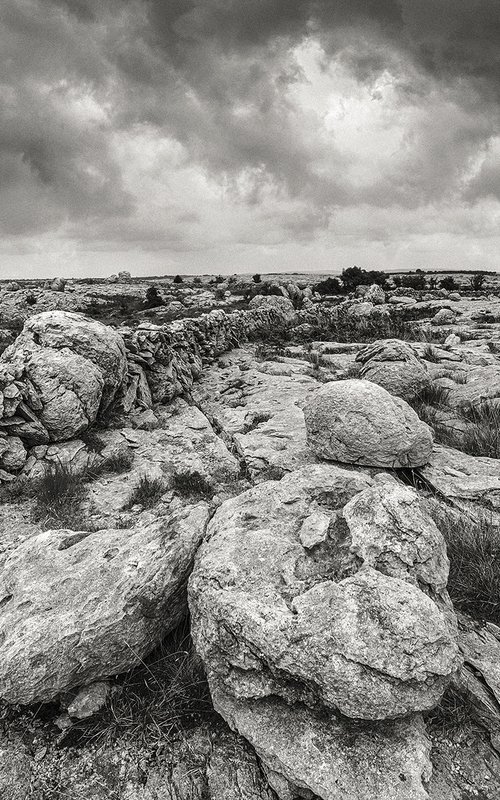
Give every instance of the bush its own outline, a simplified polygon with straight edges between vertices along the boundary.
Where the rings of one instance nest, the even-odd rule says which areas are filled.
[[[314,291],[322,295],[334,295],[342,293],[342,288],[339,279],[330,277],[319,282],[313,286],[313,291]]]
[[[475,273],[470,279],[470,283],[471,287],[474,291],[481,291],[486,276],[482,273]]]
[[[261,275],[257,273],[255,275],[254,273],[252,280],[256,283],[260,283],[261,281]]]
[[[385,273],[380,271],[366,271],[355,266],[343,270],[341,277],[345,292],[353,292],[359,284],[368,285],[376,283],[384,288],[387,282],[387,277]]]
[[[440,288],[450,291],[457,290],[458,286],[455,280],[452,276],[448,276],[440,280]]]
[[[164,305],[164,302],[156,286],[153,285],[147,288],[146,295],[146,308],[152,308]]]
[[[165,491],[165,486],[162,480],[145,475],[140,478],[138,485],[132,491],[127,501],[122,508],[125,510],[131,509],[134,505],[140,505],[146,508],[150,508],[155,505]]]
[[[183,280],[181,276],[180,275],[176,275],[173,280],[173,284],[174,283],[178,284],[183,283]]]
[[[416,290],[422,290],[426,288],[426,280],[424,272],[418,272],[413,274],[402,275],[400,279],[400,286],[406,288],[410,288]]]

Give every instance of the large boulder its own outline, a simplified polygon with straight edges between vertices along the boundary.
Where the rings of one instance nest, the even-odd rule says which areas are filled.
[[[145,519],[135,529],[103,530],[93,533],[62,530],[44,532],[25,541],[9,555],[3,567],[0,585],[0,700],[24,704],[51,701],[61,692],[122,672],[138,664],[179,622],[186,610],[185,585],[195,553],[202,539],[209,512],[206,502],[183,506],[179,501],[173,501],[167,513],[153,521]]]
[[[399,468],[421,466],[428,462],[432,452],[433,442],[431,430],[402,399],[392,396],[383,388],[366,380],[345,380],[326,384],[305,401],[304,412],[308,443],[315,455],[324,459],[359,465]]]
[[[377,384],[385,389],[391,394],[409,402],[419,395],[424,389],[430,385],[430,377],[425,364],[419,357],[415,348],[405,342],[395,339],[389,340],[379,340],[361,349],[356,357],[356,361],[361,364],[359,377]]]
[[[3,394],[17,392],[15,400],[4,412],[0,421],[0,427],[9,426],[10,432],[33,444],[69,439],[84,431],[95,422],[97,416],[108,408],[124,381],[127,369],[126,352],[122,338],[114,329],[76,313],[57,311],[51,311],[36,315],[27,321],[22,332],[15,341],[4,353],[0,362],[0,388]]]
[[[210,523],[189,583],[189,598],[195,646],[204,662],[215,706],[230,724],[250,740],[267,767],[294,785],[307,788],[322,798],[342,797],[332,789],[337,766],[355,798],[354,783],[362,779],[355,766],[372,756],[374,774],[392,753],[401,766],[403,745],[394,728],[378,729],[380,752],[372,738],[372,749],[358,742],[346,751],[342,742],[351,734],[347,718],[378,720],[409,715],[409,728],[414,729],[411,715],[436,705],[459,664],[456,624],[445,589],[448,567],[444,541],[432,520],[422,511],[416,493],[388,478],[381,480],[331,465],[308,466],[287,475],[280,482],[266,482],[221,505]],[[425,770],[419,756],[416,760],[414,780]],[[400,792],[388,797],[425,797]],[[325,742],[325,749],[313,747],[315,740]],[[362,797],[384,797],[367,791]]]

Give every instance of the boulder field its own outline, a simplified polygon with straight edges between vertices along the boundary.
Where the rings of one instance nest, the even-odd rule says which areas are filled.
[[[406,484],[407,470],[417,470],[421,482],[456,511],[498,513],[499,473],[495,459],[477,458],[434,443],[432,431],[408,404],[437,381],[449,381],[450,408],[463,409],[477,397],[495,396],[498,366],[472,351],[462,358],[447,349],[427,363],[418,346],[390,338],[369,344],[322,343],[330,374],[307,358],[257,357],[255,347],[236,347],[267,325],[302,323],[307,310],[297,312],[287,297],[254,298],[249,311],[212,314],[163,326],[150,323],[117,330],[73,312],[52,311],[33,316],[0,358],[0,479],[7,484],[20,479],[35,487],[57,463],[88,482],[83,508],[88,530],[44,526],[36,517],[23,518],[22,536],[14,531],[23,502],[6,502],[0,510],[2,532],[0,592],[0,700],[5,707],[61,702],[75,719],[84,719],[113,697],[110,682],[145,661],[189,613],[191,635],[219,720],[191,729],[179,745],[170,745],[170,769],[148,763],[136,789],[121,788],[118,800],[251,800],[449,800],[460,795],[435,789],[436,758],[427,720],[451,689],[475,695],[493,738],[500,733],[491,709],[499,696],[496,665],[500,634],[493,624],[486,634],[456,614],[447,590],[450,568],[445,541],[423,492]],[[0,796],[26,767],[27,754],[11,740],[0,751],[13,754],[0,776]],[[158,495],[150,505],[129,501],[143,479],[158,483]],[[384,292],[373,289],[351,307],[369,304],[386,315]],[[97,472],[108,460],[129,464],[121,473]],[[453,363],[471,380],[452,382]],[[346,367],[359,369],[359,378],[351,378]]]

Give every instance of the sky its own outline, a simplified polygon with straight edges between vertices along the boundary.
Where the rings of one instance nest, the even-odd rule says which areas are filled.
[[[500,0],[56,0],[0,0],[0,277],[105,276],[125,269],[136,275],[339,270],[355,264],[366,269],[500,269]]]

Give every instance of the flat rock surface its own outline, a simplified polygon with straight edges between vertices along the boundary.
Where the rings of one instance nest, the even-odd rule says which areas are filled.
[[[235,446],[253,477],[264,475],[271,468],[290,471],[307,463],[314,463],[317,459],[307,446],[304,420],[301,405],[319,385],[316,379],[307,374],[303,363],[256,362],[251,353],[237,350],[220,360],[222,365],[208,368],[194,389],[194,398],[207,415]]]

